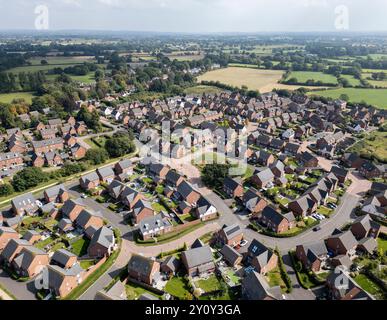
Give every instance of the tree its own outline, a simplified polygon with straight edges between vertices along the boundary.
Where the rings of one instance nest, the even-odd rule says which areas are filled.
[[[346,94],[341,94],[340,97],[340,99],[348,102],[349,100],[349,96]]]
[[[86,159],[90,161],[95,165],[101,164],[105,163],[108,158],[108,156],[107,151],[103,149],[93,148],[94,149],[89,149],[86,153]]]
[[[201,174],[202,178],[202,180],[205,185],[211,188],[215,189],[219,189],[221,188],[223,184],[224,178],[228,176],[230,166],[227,164],[209,164],[204,167]]]
[[[42,61],[41,59],[41,65],[48,65],[48,61],[43,59]]]
[[[24,191],[28,189],[36,186],[45,181],[47,181],[48,177],[46,173],[41,170],[41,168],[32,167],[28,167],[16,173],[12,181],[12,185],[15,190],[19,192]]]
[[[113,137],[107,140],[105,144],[105,148],[111,158],[114,158],[121,157],[134,151],[134,145],[132,140],[130,139],[128,134],[118,133],[116,133]]]
[[[0,185],[0,196],[8,196],[13,194],[14,192],[14,188],[9,183],[5,183],[5,184]]]

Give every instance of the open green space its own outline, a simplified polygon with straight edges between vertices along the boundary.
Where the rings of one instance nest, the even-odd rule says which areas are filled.
[[[222,288],[222,284],[218,278],[214,275],[211,275],[208,279],[204,280],[205,279],[197,280],[195,284],[206,293],[215,291],[223,289]]]
[[[381,162],[387,162],[387,147],[386,149],[387,141],[387,132],[374,131],[348,149],[348,152],[353,152],[365,158],[369,159],[373,159],[377,160]]]
[[[14,92],[16,93],[12,93],[0,94],[0,103],[11,103],[13,100],[18,99],[24,99],[27,103],[31,103],[34,96],[35,95],[31,92]]]
[[[322,72],[302,71],[294,71],[292,72],[291,72],[287,79],[296,78],[298,83],[305,83],[309,80],[313,80],[316,82],[320,81],[326,84],[338,84],[337,78],[333,75],[324,73]]]
[[[352,88],[339,88],[341,89],[324,90],[309,92],[308,95],[320,96],[329,97],[335,99],[339,99],[343,95],[348,95],[350,102],[356,103],[360,103],[364,102],[366,103],[382,109],[387,109],[387,89],[374,89]]]
[[[366,275],[361,273],[354,278],[355,282],[364,290],[373,295],[377,297],[379,297],[383,295],[383,291],[381,287],[372,280]]]
[[[222,92],[222,89],[213,86],[199,85],[198,86],[190,87],[185,89],[184,92],[185,94],[192,95],[212,94],[218,94]]]

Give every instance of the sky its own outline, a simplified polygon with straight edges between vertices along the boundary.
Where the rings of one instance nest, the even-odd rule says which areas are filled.
[[[151,31],[196,33],[219,32],[283,32],[336,31],[387,31],[387,0],[44,0],[0,0],[0,30],[33,29],[45,27],[51,30],[101,30],[124,31]]]

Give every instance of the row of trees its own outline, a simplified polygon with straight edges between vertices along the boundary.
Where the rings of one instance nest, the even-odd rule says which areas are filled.
[[[0,93],[7,93],[21,91],[39,91],[44,83],[46,82],[46,78],[43,72],[39,71],[40,72],[31,72],[27,73],[23,72],[16,74],[12,73],[0,72]]]

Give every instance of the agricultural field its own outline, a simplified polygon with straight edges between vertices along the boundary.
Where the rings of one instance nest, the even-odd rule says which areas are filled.
[[[354,76],[350,75],[346,75],[342,74],[341,77],[348,80],[350,85],[353,86],[360,86],[361,84],[360,80],[355,78]]]
[[[309,80],[314,80],[315,82],[320,81],[327,84],[332,84],[334,85],[338,84],[337,78],[333,75],[329,74],[326,74],[322,72],[302,71],[293,71],[288,77],[287,79],[296,78],[299,83],[305,83]]]
[[[87,84],[94,83],[95,81],[94,72],[91,72],[86,75],[82,76],[68,75],[75,81],[76,81]],[[49,80],[54,80],[59,76],[57,75],[48,75],[45,77]]]
[[[387,151],[386,147],[387,143],[387,132],[374,131],[362,140],[358,142],[349,149],[349,152],[353,152],[362,156],[369,159],[375,158],[377,160],[383,162],[387,162]]]
[[[208,72],[198,77],[198,82],[205,81],[218,81],[225,84],[239,87],[246,86],[251,90],[258,90],[263,93],[269,92],[276,88],[279,89],[285,89],[294,90],[302,86],[294,86],[277,83],[281,80],[284,71],[276,70],[265,70],[240,67],[230,67],[226,68]]]
[[[370,89],[348,88],[342,88],[338,89],[318,91],[314,91],[307,94],[328,97],[335,99],[339,99],[341,95],[345,94],[349,96],[349,101],[356,103],[366,102],[366,103],[382,109],[387,109],[387,89]]]
[[[184,90],[184,93],[189,95],[193,95],[212,94],[217,94],[222,92],[222,89],[212,86],[199,85],[197,86],[191,87]]]
[[[15,99],[24,99],[27,103],[31,103],[34,96],[32,92],[15,92],[17,93],[12,93],[0,94],[0,103],[10,103]]]

